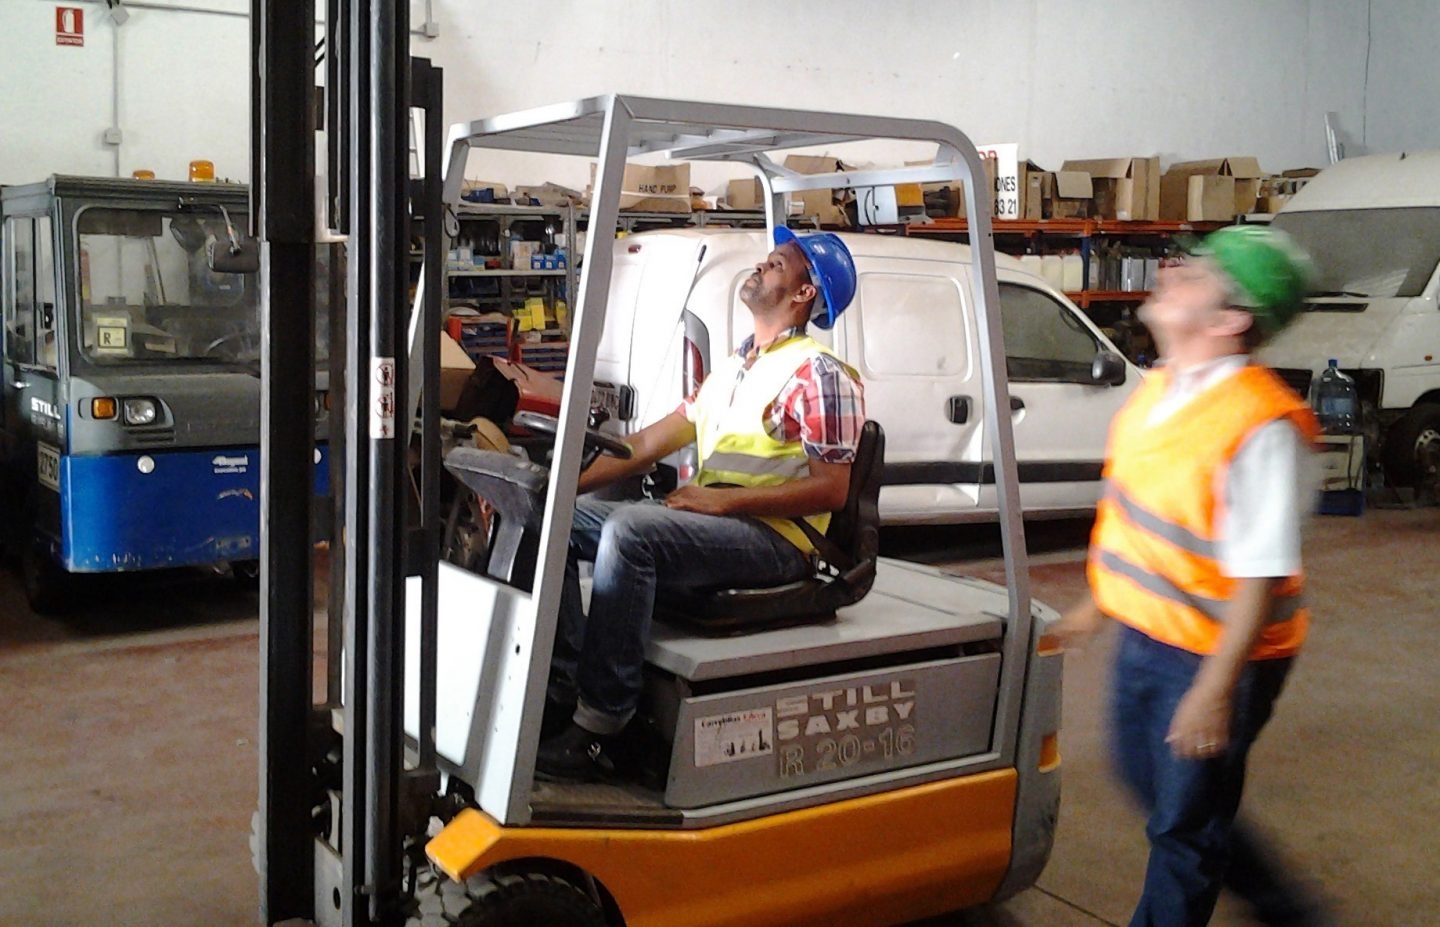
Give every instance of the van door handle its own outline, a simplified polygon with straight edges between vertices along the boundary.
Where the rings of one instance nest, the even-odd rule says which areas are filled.
[[[1018,397],[1011,395],[1009,401],[1010,409],[1012,413],[1021,411],[1025,408],[1025,404],[1023,400]]]
[[[969,418],[970,410],[970,396],[950,396],[947,402],[947,419],[955,424],[966,424]]]

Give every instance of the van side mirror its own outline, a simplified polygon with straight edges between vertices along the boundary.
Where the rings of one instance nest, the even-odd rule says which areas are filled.
[[[1090,373],[1091,381],[1094,385],[1113,386],[1122,385],[1126,381],[1127,371],[1124,359],[1110,351],[1100,351],[1093,360]]]
[[[260,269],[260,254],[258,241],[247,236],[223,239],[211,235],[206,237],[206,257],[207,265],[212,272],[227,274],[251,274],[258,273]]]

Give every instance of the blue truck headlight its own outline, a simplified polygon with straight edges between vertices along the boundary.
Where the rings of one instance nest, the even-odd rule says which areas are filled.
[[[126,398],[123,403],[123,418],[126,425],[140,426],[153,424],[158,416],[158,405],[154,399],[146,398]]]

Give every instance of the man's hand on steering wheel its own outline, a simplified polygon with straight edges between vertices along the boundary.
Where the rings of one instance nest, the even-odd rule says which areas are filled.
[[[594,428],[586,428],[584,439],[584,451],[581,464],[581,471],[587,470],[602,453],[624,460],[630,460],[633,452],[630,445],[611,435]],[[554,438],[558,432],[558,418],[530,411],[521,411],[514,416],[513,421],[518,426]]]

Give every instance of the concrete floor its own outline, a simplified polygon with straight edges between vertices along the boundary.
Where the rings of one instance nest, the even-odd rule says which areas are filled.
[[[0,581],[0,926],[253,927],[258,893],[246,843],[256,793],[257,595],[227,583],[183,577],[94,584],[80,613],[62,622],[31,617],[11,572]],[[1334,903],[1339,923],[1377,927],[1440,924],[1440,892],[1432,869],[1440,855],[1439,694],[1433,653],[1440,588],[1440,510],[1370,512],[1361,519],[1320,519],[1310,527],[1307,551],[1317,621],[1312,640],[1253,759],[1247,806],[1303,873]],[[1037,888],[1005,904],[935,921],[926,927],[1092,927],[1125,923],[1144,869],[1143,826],[1107,770],[1103,740],[1108,638],[1067,658],[1064,734],[1064,799],[1054,855]],[[1035,596],[1061,608],[1082,590],[1081,525],[1031,527]],[[890,539],[887,545],[964,572],[999,578],[992,531],[963,529]],[[1224,900],[1213,924],[1228,927],[1248,922]]]

